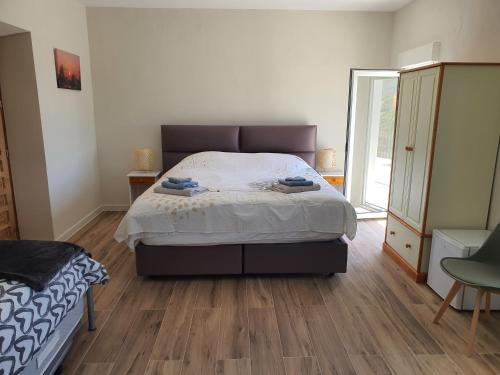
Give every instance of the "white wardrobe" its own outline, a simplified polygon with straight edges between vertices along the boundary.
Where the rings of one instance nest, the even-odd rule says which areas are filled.
[[[387,227],[384,248],[416,281],[425,282],[428,267],[432,233],[433,229],[486,229],[500,135],[500,64],[441,63],[418,69],[401,72],[399,86]]]

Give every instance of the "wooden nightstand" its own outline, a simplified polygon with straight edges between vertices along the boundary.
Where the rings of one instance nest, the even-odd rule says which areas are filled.
[[[161,174],[161,171],[132,171],[127,174],[129,185],[129,194],[130,204],[132,204],[134,200],[152,185],[157,181]]]
[[[318,172],[330,185],[334,186],[337,190],[343,194],[344,193],[343,188],[344,190],[344,173],[341,171],[318,171]]]

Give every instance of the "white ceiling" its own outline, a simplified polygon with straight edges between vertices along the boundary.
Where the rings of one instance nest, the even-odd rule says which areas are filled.
[[[279,9],[302,10],[326,10],[349,11],[396,11],[414,0],[80,0],[81,3],[87,6],[98,7],[121,7],[144,8],[189,8],[212,9]]]

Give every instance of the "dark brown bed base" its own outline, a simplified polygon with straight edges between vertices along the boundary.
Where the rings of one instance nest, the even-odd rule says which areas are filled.
[[[295,243],[267,244],[224,245],[210,246],[148,246],[141,243],[136,247],[136,262],[137,274],[143,276],[178,275],[226,275],[249,274],[300,274],[323,273],[327,274],[342,273],[346,271],[347,257],[347,245],[341,238],[333,241],[325,242]]]
[[[135,247],[137,274],[143,276],[182,275],[265,274],[310,274],[315,273],[330,274],[346,272],[348,248],[346,243],[340,238],[332,241],[316,242],[265,244],[245,244],[206,246],[150,246],[140,243]],[[161,125],[162,143],[163,171],[168,170],[184,158],[194,153],[205,151],[246,152],[251,153],[264,152],[293,154],[300,157],[313,167],[315,166],[316,143],[316,126],[233,126]]]

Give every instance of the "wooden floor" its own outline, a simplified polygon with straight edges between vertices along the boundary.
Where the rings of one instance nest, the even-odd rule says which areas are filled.
[[[83,324],[76,337],[74,345],[64,363],[64,374],[146,374],[150,375],[197,374],[284,374],[288,375],[331,374],[500,374],[500,314],[495,312],[489,320],[480,324],[476,354],[469,358],[464,355],[471,314],[448,310],[440,325],[431,324],[431,320],[441,301],[427,286],[413,284],[381,250],[385,221],[360,222],[357,238],[350,244],[348,272],[331,278],[313,277],[170,278],[148,279],[135,276],[134,256],[125,246],[114,241],[112,235],[123,214],[119,213],[103,213],[72,239],[91,251],[94,257],[106,266],[111,275],[110,284],[95,289],[98,330],[90,333]]]

